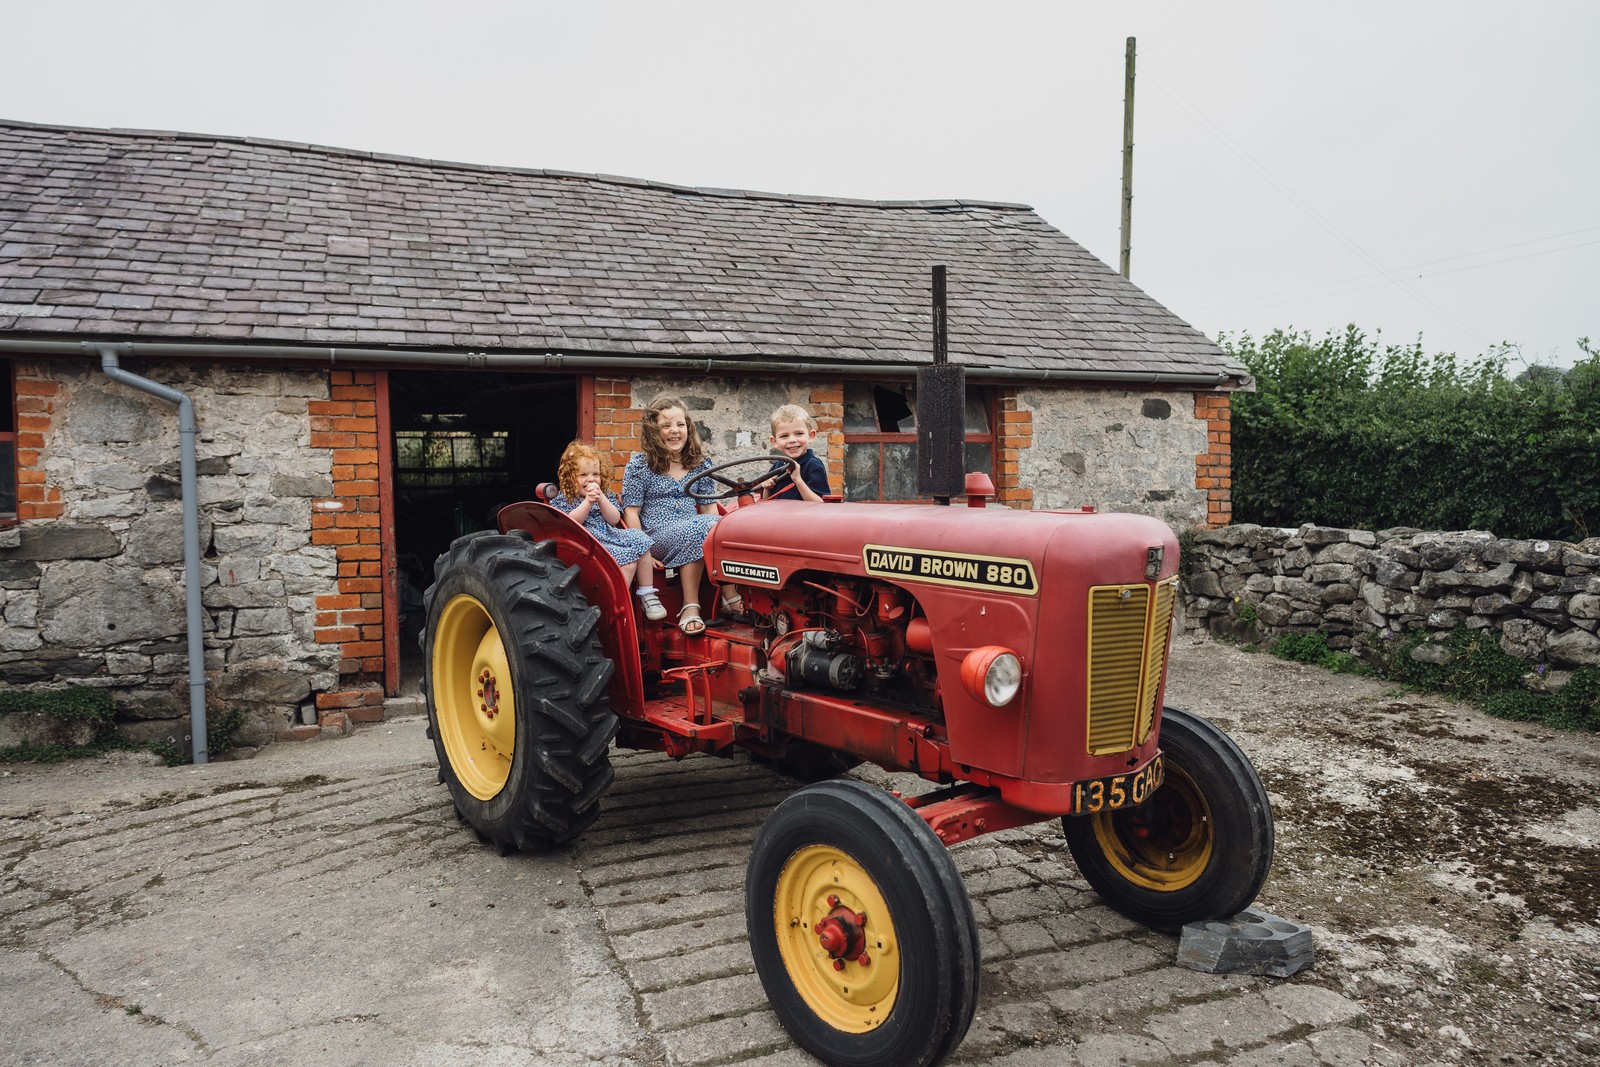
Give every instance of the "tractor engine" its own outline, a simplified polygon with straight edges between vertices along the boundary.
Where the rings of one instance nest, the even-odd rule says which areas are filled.
[[[747,589],[747,601],[767,657],[767,670],[789,687],[851,693],[936,716],[939,709],[937,680],[928,623],[907,591],[884,582],[817,573],[800,574],[783,590]]]

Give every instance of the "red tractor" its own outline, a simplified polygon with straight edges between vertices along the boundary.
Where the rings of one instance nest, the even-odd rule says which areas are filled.
[[[427,600],[425,691],[441,777],[463,819],[500,849],[538,850],[570,841],[594,821],[611,780],[610,745],[685,754],[746,752],[779,761],[802,777],[822,777],[863,761],[920,776],[940,788],[907,798],[841,776],[802,788],[774,809],[757,836],[746,871],[746,921],[755,964],[776,1014],[797,1043],[828,1064],[915,1066],[937,1062],[960,1043],[975,1012],[980,960],[973,909],[947,847],[978,835],[1059,817],[1072,855],[1089,884],[1117,911],[1160,930],[1237,913],[1253,901],[1271,865],[1274,832],[1267,794],[1250,762],[1226,735],[1200,717],[1162,705],[1177,585],[1177,541],[1164,522],[1136,515],[987,508],[988,478],[968,477],[968,507],[771,501],[726,512],[706,541],[707,581],[738,586],[746,613],[688,637],[669,622],[646,622],[612,558],[582,527],[542,502],[518,503],[500,512],[500,530],[461,538],[439,559]],[[722,472],[743,463],[764,479],[773,456],[715,467],[722,497],[748,496],[749,484]],[[677,582],[664,581],[662,597],[678,608]]]

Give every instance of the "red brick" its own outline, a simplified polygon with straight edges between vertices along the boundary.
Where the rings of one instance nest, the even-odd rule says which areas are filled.
[[[360,636],[358,628],[353,627],[337,627],[325,629],[316,629],[315,638],[317,644],[345,644],[357,640]],[[345,653],[349,654],[348,648]]]
[[[293,742],[315,740],[321,738],[321,727],[313,725],[297,725],[286,729],[278,730],[275,735],[276,740],[280,742]]]
[[[352,722],[366,724],[378,723],[385,721],[385,713],[382,705],[352,708],[346,713]]]

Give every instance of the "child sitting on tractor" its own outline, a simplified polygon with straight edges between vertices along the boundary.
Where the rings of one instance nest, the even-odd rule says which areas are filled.
[[[622,526],[623,515],[617,501],[604,487],[612,478],[609,456],[594,447],[581,441],[573,441],[563,451],[558,468],[558,491],[548,502],[579,523],[604,546],[621,568],[625,581],[631,583],[637,570],[640,583],[636,592],[647,619],[656,620],[664,619],[667,613],[653,585],[654,561],[650,553],[651,539],[643,531]]]
[[[831,492],[825,464],[809,449],[817,428],[816,419],[804,408],[795,404],[785,404],[776,409],[770,417],[771,429],[770,444],[781,455],[798,463],[799,479],[794,478],[796,469],[786,464],[774,465],[775,476],[766,486],[762,499],[796,499],[820,502]]]

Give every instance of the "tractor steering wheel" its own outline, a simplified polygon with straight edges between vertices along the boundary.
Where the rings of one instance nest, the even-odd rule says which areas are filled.
[[[703,472],[684,477],[684,493],[698,503],[710,503],[749,494],[758,485],[774,475],[773,467],[778,464],[788,464],[791,479],[799,474],[799,462],[786,456],[769,454],[730,460],[716,465]],[[756,463],[765,464],[765,469],[760,477],[753,480],[729,479],[717,473],[726,469]],[[728,488],[710,493],[697,493],[690,487],[701,478],[708,478]]]

